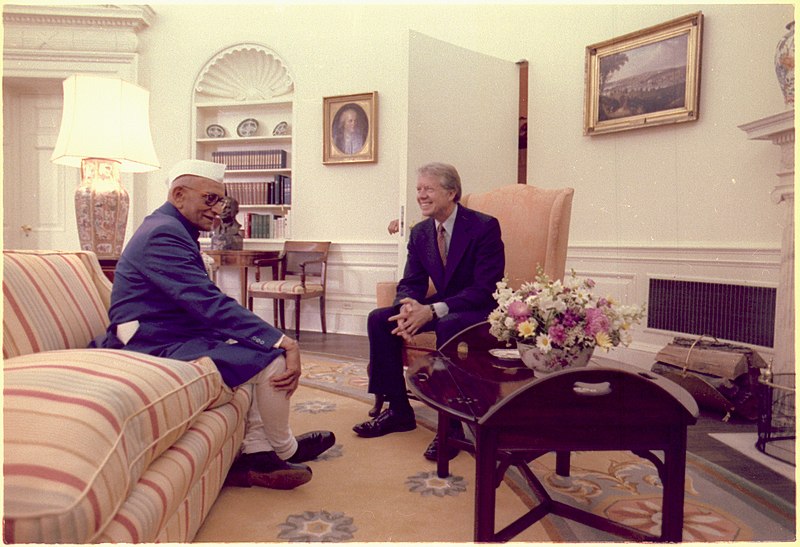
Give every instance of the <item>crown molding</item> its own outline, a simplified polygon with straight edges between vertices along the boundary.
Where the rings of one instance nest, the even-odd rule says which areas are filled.
[[[36,26],[82,26],[106,28],[128,28],[137,32],[149,26],[155,17],[153,9],[146,5],[87,5],[65,6],[40,6],[6,5],[3,9],[3,21],[6,26],[13,25]]]

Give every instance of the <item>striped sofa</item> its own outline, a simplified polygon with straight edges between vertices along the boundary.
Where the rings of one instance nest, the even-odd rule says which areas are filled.
[[[3,345],[4,477],[3,538],[6,543],[191,542],[215,500],[243,439],[245,418],[251,395],[247,388],[232,391],[225,386],[213,362],[206,357],[190,363],[119,350],[85,349],[91,340],[107,328],[110,287],[93,252],[5,251],[3,258]]]

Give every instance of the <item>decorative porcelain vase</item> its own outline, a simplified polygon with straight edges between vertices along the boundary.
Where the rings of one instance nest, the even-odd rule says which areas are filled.
[[[574,347],[563,349],[554,349],[547,353],[544,353],[533,344],[528,344],[518,341],[517,346],[521,359],[526,366],[540,373],[547,374],[571,367],[583,367],[587,365],[594,351],[594,347],[586,347],[584,348]]]
[[[779,42],[777,46],[774,60],[776,73],[780,87],[784,97],[785,105],[792,108],[794,107],[794,30],[795,21],[793,21],[786,25],[788,31]]]

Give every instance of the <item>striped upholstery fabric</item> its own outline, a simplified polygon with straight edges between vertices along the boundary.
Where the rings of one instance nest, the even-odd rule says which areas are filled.
[[[213,505],[244,436],[244,422],[251,396],[249,388],[237,389],[232,403],[201,414],[184,436],[154,462],[144,474],[121,509],[97,540],[104,543],[177,542],[188,542],[192,540]]]
[[[248,290],[249,293],[267,292],[272,293],[299,294],[308,293],[322,293],[323,289],[321,284],[307,281],[304,289],[299,279],[289,279],[285,280],[270,280],[261,282],[251,283]]]
[[[206,358],[190,363],[119,350],[94,350],[86,349],[43,352],[7,359],[4,363],[4,538],[6,542],[79,543],[94,541],[111,521],[143,475],[154,476],[147,484],[157,484],[160,472],[177,473],[176,481],[191,481],[171,460],[184,458],[197,475],[202,474],[207,452],[217,449],[226,439],[211,438],[217,429],[231,429],[234,419],[217,417],[224,411],[213,411],[197,419],[210,402],[219,397],[223,381],[212,361]],[[162,462],[165,451],[173,454],[163,463],[151,466],[151,462]],[[193,434],[181,438],[191,425]],[[169,494],[182,498],[180,491]],[[191,466],[196,456],[197,469]],[[219,420],[227,423],[215,427]]]
[[[3,357],[8,358],[42,351],[72,348],[85,348],[93,338],[104,331],[108,324],[107,306],[101,298],[91,272],[85,266],[86,253],[68,253],[21,251],[4,251],[3,294]]]

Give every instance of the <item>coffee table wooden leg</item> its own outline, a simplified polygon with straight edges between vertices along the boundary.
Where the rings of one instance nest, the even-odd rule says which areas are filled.
[[[565,477],[569,477],[570,471],[570,451],[556,451],[556,472],[558,476]]]
[[[684,435],[683,444],[665,451],[663,487],[662,514],[662,531],[661,540],[669,542],[681,542],[684,516],[684,490],[686,455],[686,440]]]
[[[439,478],[446,478],[449,474],[448,442],[449,423],[450,419],[448,415],[442,412],[438,413],[437,435],[438,443],[437,466],[437,474]]]
[[[474,524],[474,542],[495,542],[495,526],[496,486],[495,473],[497,456],[496,451],[496,438],[492,432],[487,432],[479,427],[476,433],[475,452],[476,462]]]

